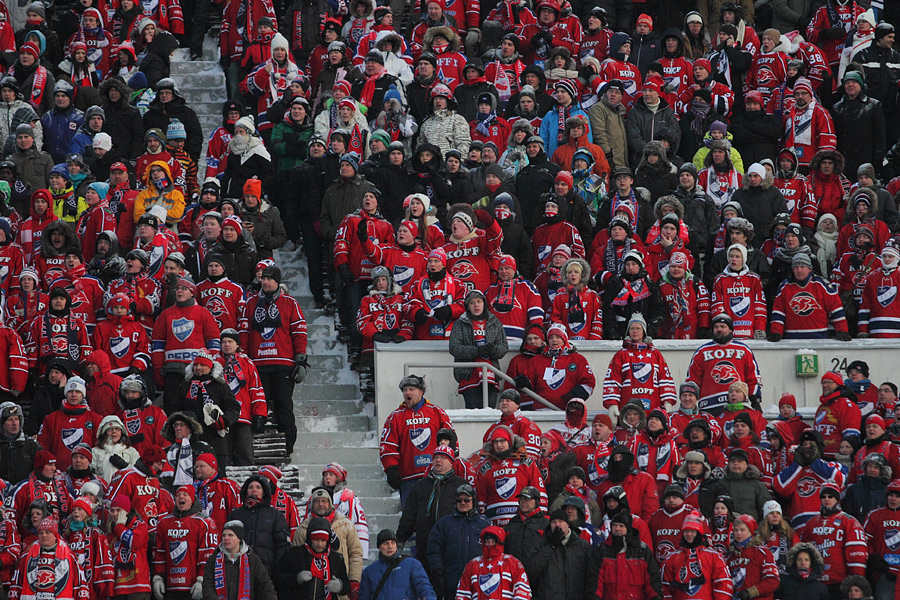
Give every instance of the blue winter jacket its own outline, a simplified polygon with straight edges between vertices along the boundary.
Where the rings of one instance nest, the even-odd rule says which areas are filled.
[[[72,142],[84,122],[84,113],[71,105],[67,111],[61,111],[55,108],[45,113],[41,119],[43,130],[43,150],[49,153],[55,163],[65,162],[66,154],[73,152],[78,152],[78,145]]]
[[[443,571],[446,588],[444,598],[455,598],[456,590],[466,564],[472,559],[482,554],[480,539],[480,532],[491,523],[476,511],[471,516],[458,512],[442,517],[433,527],[429,536],[427,551],[427,560],[432,573]]]
[[[383,555],[379,554],[379,560],[366,567],[363,571],[359,589],[359,600],[436,600],[436,596],[425,570],[421,563],[417,559],[410,557],[404,557],[399,564],[391,573],[379,593],[378,598],[374,598],[375,591],[384,573],[390,565],[390,561],[385,559]]]
[[[558,145],[558,135],[566,131],[559,131],[559,115],[556,103],[553,107],[542,119],[539,135],[544,140],[546,156],[551,159]],[[568,119],[579,115],[585,116],[587,122],[586,140],[592,140],[592,134],[590,124],[590,120],[580,104],[576,103],[569,107]]]

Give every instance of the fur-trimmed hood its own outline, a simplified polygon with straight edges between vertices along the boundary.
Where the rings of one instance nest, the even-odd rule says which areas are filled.
[[[70,249],[80,249],[80,242],[74,231],[74,224],[71,225],[61,219],[57,219],[48,224],[42,235],[42,242],[40,251],[40,255],[46,258],[58,256],[63,256]],[[64,239],[62,247],[57,251],[50,242],[50,237],[52,233],[57,231],[62,232]],[[53,206],[52,201],[47,211],[52,212]],[[71,183],[67,184],[71,187]]]
[[[566,279],[565,275],[570,264],[579,264],[582,268],[581,278],[579,284],[582,286],[587,286],[590,281],[591,271],[589,263],[585,260],[579,257],[574,257],[569,259],[565,262],[560,270],[564,284],[566,284]]]
[[[390,45],[389,51],[398,56],[400,55],[402,48],[402,39],[396,32],[385,30],[383,31],[379,31],[376,35],[376,41],[374,47],[380,50],[382,45],[389,43]]]
[[[100,85],[99,92],[104,106],[109,106],[111,105],[122,108],[129,106],[129,100],[131,96],[131,91],[123,80],[119,76],[114,76],[107,79]],[[113,88],[117,89],[121,96],[119,102],[113,103],[109,98],[109,90]]]
[[[792,547],[788,552],[786,558],[786,567],[789,569],[796,569],[796,559],[799,552],[804,551],[808,552],[811,557],[811,572],[820,578],[824,571],[824,560],[814,544],[806,542],[800,542]]]
[[[191,412],[178,411],[169,416],[162,429],[162,433],[163,437],[173,443],[175,442],[174,427],[174,422],[179,420],[188,423],[192,430],[192,436],[203,434],[203,428],[201,424]]]
[[[373,0],[351,0],[350,13],[350,19],[358,18],[357,9],[360,4],[365,4],[366,8],[365,18],[372,17],[374,13],[375,4]]]
[[[637,400],[626,402],[626,404],[621,409],[616,426],[628,429],[632,428],[625,422],[624,418],[627,411],[637,408],[640,415],[640,422],[634,429],[638,431],[642,431],[646,428],[647,420],[646,412],[643,407],[643,405]]]
[[[869,201],[870,206],[869,215],[876,215],[878,211],[878,195],[875,191],[868,187],[858,187],[851,195],[847,205],[847,212],[854,213],[851,217],[855,219],[855,207],[858,199],[862,197]]]
[[[659,155],[661,164],[665,167],[661,170],[662,172],[669,171],[674,172],[675,170],[671,162],[669,161],[666,148],[662,142],[657,140],[654,140],[647,142],[643,149],[641,159],[636,170],[636,171],[649,164],[647,159],[652,154]]]
[[[835,162],[834,174],[843,174],[845,163],[844,159],[841,153],[835,150],[826,149],[818,151],[813,157],[810,162],[810,173],[815,174],[818,170],[822,160],[828,158]]]
[[[504,460],[513,456],[514,455],[518,455],[524,458],[525,454],[525,448],[526,444],[524,439],[520,436],[513,434],[506,425],[499,427],[505,427],[509,432],[512,438],[508,455],[504,456],[499,456],[494,453],[491,440],[489,440],[483,444],[482,449],[483,455],[494,458],[498,460]]]
[[[873,597],[873,591],[870,583],[865,577],[858,575],[850,575],[843,580],[840,585],[841,595],[842,598],[850,598],[849,594],[850,588],[854,586],[859,587],[862,592],[864,597],[863,600],[869,599]]]
[[[662,196],[654,203],[654,213],[657,220],[658,221],[662,219],[662,207],[669,206],[675,209],[675,214],[683,221],[684,217],[684,207],[680,200],[670,195]]]
[[[210,374],[213,379],[221,382],[226,383],[224,376],[224,367],[217,361],[213,359],[213,367]],[[185,381],[189,381],[193,379],[194,375],[192,369],[192,363],[188,363],[185,368]]]
[[[712,166],[713,162],[713,150],[723,150],[725,154],[725,160],[727,165],[732,169],[734,168],[731,154],[731,144],[726,138],[721,140],[713,140],[709,145],[709,151],[704,159],[704,166],[707,167]]]
[[[556,68],[554,66],[554,59],[560,55],[566,59],[565,65],[563,68],[567,70],[576,70],[577,66],[575,61],[572,57],[569,49],[563,46],[556,46],[551,49],[547,60],[544,65],[547,66],[551,69]]]
[[[449,44],[447,52],[459,52],[461,47],[461,41],[459,35],[452,28],[443,26],[429,28],[425,33],[423,39],[423,48],[424,52],[434,52],[432,49],[433,38],[438,35],[444,37],[448,40]]]

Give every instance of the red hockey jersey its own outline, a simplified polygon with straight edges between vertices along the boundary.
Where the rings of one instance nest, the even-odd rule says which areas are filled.
[[[525,487],[532,486],[540,491],[540,505],[546,510],[548,503],[544,484],[536,464],[529,459],[524,461],[511,457],[504,460],[488,457],[482,464],[476,479],[476,489],[480,512],[494,525],[504,527],[518,511],[518,495]]]
[[[254,416],[268,416],[268,408],[264,392],[258,372],[255,365],[246,354],[239,352],[233,355],[227,356],[220,354],[216,360],[223,365],[223,373],[225,380],[241,407],[237,422],[250,425]]]
[[[366,242],[365,247],[366,255],[374,265],[384,265],[391,271],[395,283],[400,286],[404,294],[408,293],[415,283],[419,281],[426,273],[427,253],[418,246],[409,252],[388,244],[374,244],[371,236]]]
[[[536,274],[546,270],[550,264],[553,250],[562,244],[570,248],[571,256],[585,258],[585,249],[583,241],[577,228],[569,222],[563,220],[555,223],[543,223],[536,228],[531,239],[534,257],[533,262]]]
[[[826,482],[842,490],[845,480],[845,476],[840,463],[816,459],[809,467],[801,467],[798,463],[794,462],[776,475],[773,481],[773,491],[781,497],[790,499],[790,509],[783,513],[792,515],[791,524],[796,530],[814,516],[818,515],[821,505],[819,494],[821,488]]]
[[[622,349],[616,352],[610,361],[604,382],[603,395],[603,404],[607,409],[614,404],[620,408],[633,399],[640,400],[646,412],[660,407],[664,404],[674,405],[678,402],[674,381],[668,366],[661,352],[651,344],[633,342],[629,339],[624,341]]]
[[[727,392],[731,384],[737,381],[743,381],[748,385],[751,396],[759,396],[761,392],[761,381],[758,364],[750,348],[740,341],[731,340],[722,344],[715,341],[710,341],[703,345],[694,353],[689,366],[687,380],[695,383],[700,387],[701,393],[699,404],[701,410],[710,411],[723,408],[727,401]]]
[[[405,297],[406,313],[407,319],[414,323],[414,339],[421,340],[432,340],[449,338],[453,323],[464,311],[463,300],[468,290],[465,285],[448,273],[440,281],[432,281],[427,274],[421,278],[410,288]],[[451,320],[445,322],[433,317],[433,310],[443,306],[450,306],[452,313]],[[420,310],[424,310],[429,315],[423,323],[416,323],[416,314]]]
[[[476,229],[460,241],[451,236],[443,248],[447,256],[447,271],[469,291],[474,290],[485,290],[491,285],[491,255],[499,251],[503,237],[503,233],[499,223],[495,219],[486,230]]]
[[[865,576],[868,551],[866,534],[863,528],[855,518],[840,510],[837,514],[827,516],[815,515],[798,531],[801,540],[815,545],[825,562],[822,580],[826,585],[842,582],[849,575]]]
[[[888,272],[882,267],[874,272],[867,279],[862,294],[862,299],[858,314],[858,328],[860,333],[867,333],[874,338],[895,338],[900,337],[900,301],[895,303],[900,287],[900,269],[893,269]]]
[[[768,317],[765,297],[760,277],[745,266],[740,272],[736,273],[727,268],[723,273],[717,276],[713,287],[711,299],[711,315],[717,315],[724,312],[733,319],[733,334],[736,339],[752,337],[755,331],[765,331]]]
[[[733,545],[727,560],[727,564],[732,577],[734,591],[738,592],[755,588],[759,600],[772,600],[780,584],[780,575],[772,553],[767,548],[759,546],[749,546],[742,548]]]
[[[802,284],[796,281],[793,276],[781,283],[773,304],[770,328],[772,333],[782,334],[786,339],[815,338],[828,338],[829,324],[837,332],[847,332],[847,324],[842,303],[836,288],[817,275],[811,274],[806,282]]]
[[[666,315],[660,327],[660,334],[662,339],[698,339],[698,330],[710,327],[710,295],[704,284],[695,276],[686,276],[677,281],[671,278],[670,274],[666,273],[659,282],[660,296],[666,307]]]
[[[244,301],[244,291],[241,286],[226,277],[223,277],[215,281],[208,277],[196,285],[196,297],[198,305],[209,311],[221,332],[228,328],[237,329],[239,320],[243,311]]]
[[[895,576],[900,573],[900,509],[894,510],[886,506],[870,512],[865,522],[864,529],[867,538],[869,553],[883,558],[887,565],[889,572]]]
[[[733,583],[724,559],[714,550],[704,547],[694,549],[682,549],[665,562],[662,572],[663,600],[728,600],[734,597]]]
[[[820,405],[816,412],[813,428],[822,433],[825,441],[824,455],[829,458],[834,458],[838,451],[841,441],[845,436],[852,435],[859,436],[859,429],[861,421],[861,413],[858,405],[844,396],[842,388],[829,395],[820,397]]]
[[[68,400],[64,400],[60,409],[51,413],[43,421],[36,439],[42,448],[53,453],[56,458],[58,470],[66,470],[71,465],[71,453],[78,444],[85,443],[92,447],[97,445],[97,430],[103,417],[89,409],[86,402],[78,406],[73,406],[69,404]]]
[[[565,327],[570,340],[603,340],[603,301],[594,290],[580,286],[567,286],[566,290],[558,293],[553,302],[550,314],[550,322],[560,324]],[[570,319],[571,315],[573,295],[577,295],[583,316],[583,321],[574,321]]]
[[[500,321],[507,337],[512,340],[522,340],[525,336],[525,328],[531,325],[542,325],[544,318],[544,313],[540,296],[534,284],[525,279],[516,279],[506,282],[497,280],[486,292],[486,298],[489,309]]]
[[[239,323],[240,345],[258,367],[274,365],[292,367],[294,363],[293,359],[296,354],[307,354],[307,327],[304,315],[297,301],[285,292],[279,290],[267,308],[265,295],[261,292],[247,300]],[[266,318],[281,318],[281,327],[274,328],[265,326]]]
[[[684,504],[679,508],[669,513],[665,508],[660,508],[654,511],[648,522],[648,526],[653,540],[654,555],[658,563],[662,565],[670,558],[679,552],[682,528],[685,519],[693,510],[689,504]]]
[[[120,317],[110,316],[105,320],[99,322],[94,331],[94,346],[108,355],[111,365],[111,373],[123,376],[132,367],[144,372],[150,366],[150,346],[149,337],[143,327],[129,314]]]
[[[165,365],[170,365],[168,369],[180,369],[191,362],[200,352],[207,351],[217,355],[220,350],[220,331],[212,315],[205,309],[195,304],[183,307],[173,305],[162,311],[156,319],[151,338],[152,361],[154,373],[157,378],[163,375],[162,370]]]
[[[595,377],[586,359],[576,351],[567,350],[558,353],[545,351],[528,362],[525,375],[531,383],[531,389],[536,393],[554,404],[563,410],[568,402],[572,397],[572,392],[576,386],[581,386],[589,395],[593,393],[596,382]]]
[[[334,260],[335,268],[343,264],[348,265],[356,281],[371,281],[371,269],[376,265],[365,252],[366,243],[360,242],[357,234],[359,222],[364,219],[366,223],[367,240],[375,245],[382,244],[392,244],[394,240],[394,232],[390,223],[378,215],[370,215],[361,209],[357,212],[347,215],[342,220],[335,236],[334,251]]]
[[[207,545],[210,539],[209,526],[206,520],[197,513],[180,516],[174,513],[160,519],[157,529],[155,547],[153,551],[152,568],[154,576],[162,576],[167,591],[189,591],[198,577],[202,577],[207,559],[213,550]]]
[[[83,578],[90,591],[90,599],[95,600],[111,596],[114,588],[114,572],[112,558],[106,536],[100,529],[94,526],[88,525],[80,531],[68,531],[65,536],[65,540],[80,566]]]
[[[411,409],[404,404],[392,412],[386,420],[381,434],[380,451],[380,459],[384,470],[397,465],[404,480],[418,479],[426,474],[431,467],[433,450],[437,447],[436,438],[437,432],[443,428],[453,429],[449,416],[442,408],[432,404],[423,398],[419,405]]]

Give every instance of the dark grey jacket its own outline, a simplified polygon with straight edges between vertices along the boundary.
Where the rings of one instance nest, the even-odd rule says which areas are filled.
[[[479,357],[479,346],[476,346],[473,326],[468,313],[463,313],[455,323],[451,331],[449,342],[449,349],[456,362],[469,362],[476,361]],[[502,325],[498,318],[488,311],[487,305],[485,305],[486,317],[485,337],[487,343],[493,347],[490,357],[490,363],[499,368],[499,361],[509,350],[506,336]],[[454,378],[460,382],[470,377],[472,369],[467,368],[454,368]]]
[[[573,530],[564,544],[557,546],[549,539],[551,534],[549,528],[545,532],[539,549],[524,563],[530,580],[534,598],[540,600],[563,598],[567,600],[586,600],[594,598],[596,579],[589,576],[594,571],[591,546]]]

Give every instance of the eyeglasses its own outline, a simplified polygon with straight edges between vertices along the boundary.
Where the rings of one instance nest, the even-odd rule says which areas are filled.
[[[458,503],[463,503],[467,504],[472,502],[472,499],[468,497],[461,497],[456,499],[457,504]]]

